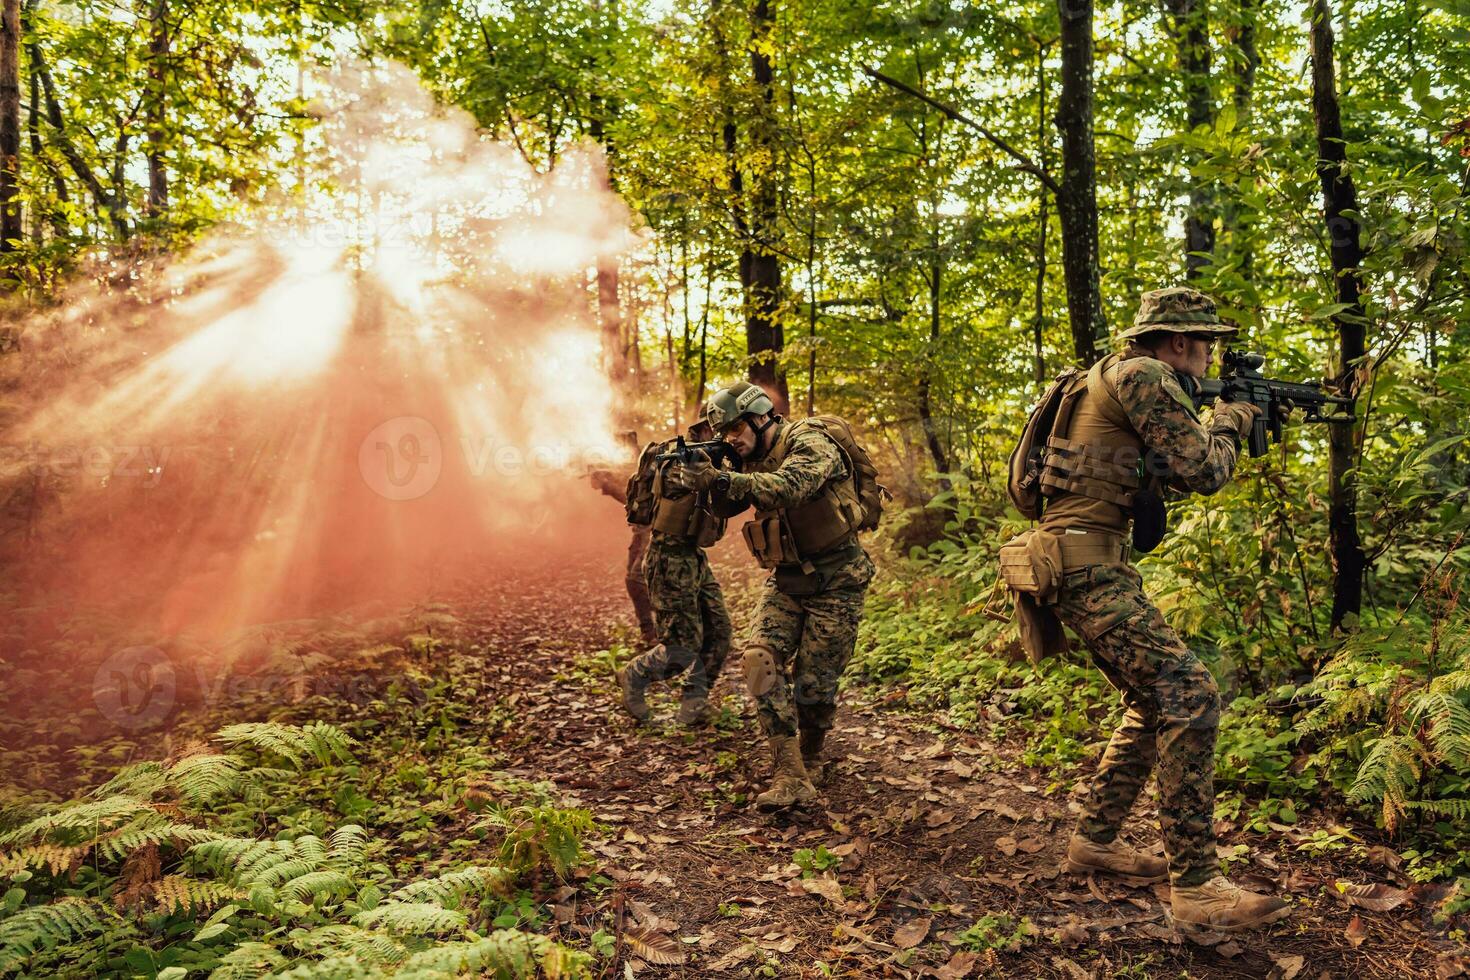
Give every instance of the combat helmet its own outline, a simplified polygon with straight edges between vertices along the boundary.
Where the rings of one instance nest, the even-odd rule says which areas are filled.
[[[744,416],[756,416],[775,413],[775,406],[771,399],[762,388],[747,381],[740,381],[718,390],[708,399],[704,409],[704,416],[716,433],[722,434]]]
[[[1160,331],[1174,333],[1198,334],[1222,337],[1234,336],[1239,328],[1220,320],[1214,300],[1202,292],[1189,287],[1176,286],[1144,292],[1140,300],[1140,305],[1132,326],[1121,334],[1121,339],[1127,340]]]

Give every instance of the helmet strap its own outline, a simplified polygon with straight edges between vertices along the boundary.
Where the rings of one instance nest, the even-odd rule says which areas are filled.
[[[763,446],[765,432],[782,419],[776,413],[770,413],[765,423],[758,425],[748,419],[747,424],[756,435],[756,451],[753,455],[753,459],[761,459],[769,452],[770,446]]]

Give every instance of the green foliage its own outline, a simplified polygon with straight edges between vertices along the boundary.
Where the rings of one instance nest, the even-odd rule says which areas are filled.
[[[558,809],[545,788],[505,780],[500,791],[524,788],[530,799],[498,805],[492,819],[506,831],[504,851],[516,861],[513,869],[468,865],[396,882],[379,858],[390,846],[357,823],[306,831],[302,820],[271,821],[261,809],[299,796],[315,770],[339,782],[358,766],[348,749],[355,742],[339,725],[270,723],[227,726],[216,737],[234,750],[227,755],[195,754],[171,764],[144,762],[125,768],[96,791],[101,798],[79,799],[9,823],[0,873],[12,886],[0,911],[0,972],[63,970],[67,964],[133,972],[204,971],[214,977],[443,975],[444,971],[475,970],[506,977],[584,977],[589,959],[543,937],[512,930],[485,931],[484,898],[511,898],[523,876],[543,871],[564,875],[582,859],[581,836],[592,829],[590,814]],[[257,834],[262,819],[277,826],[270,837]]]
[[[564,809],[545,802],[535,802],[506,807],[497,804],[489,809],[484,825],[503,831],[500,853],[501,861],[513,873],[522,874],[547,866],[559,877],[564,877],[587,859],[581,841],[597,827],[590,812],[581,808]]]
[[[815,849],[806,848],[798,849],[793,855],[792,861],[801,869],[803,878],[812,878],[839,865],[842,859],[829,851],[824,845],[820,845]]]
[[[1029,942],[1034,936],[1036,931],[1029,919],[1023,917],[1019,921],[1008,915],[1003,914],[993,915],[987,914],[979,919],[971,926],[955,936],[954,945],[977,952],[1004,949],[1013,950]]]

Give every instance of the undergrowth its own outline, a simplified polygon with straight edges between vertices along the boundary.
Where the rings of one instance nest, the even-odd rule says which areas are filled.
[[[1414,580],[1395,567],[1384,578],[1417,585],[1398,614],[1357,622],[1344,634],[1328,636],[1320,592],[1287,532],[1306,540],[1321,526],[1306,508],[1278,500],[1273,491],[1263,519],[1237,526],[1245,509],[1199,500],[1174,508],[1175,543],[1142,563],[1147,589],[1218,680],[1224,705],[1216,759],[1217,815],[1258,833],[1291,825],[1321,811],[1354,808],[1401,847],[1409,874],[1425,880],[1470,875],[1470,644],[1470,629],[1458,602],[1462,578],[1454,545]],[[1063,781],[1086,772],[1117,718],[1118,700],[1073,637],[1073,652],[1033,665],[1026,659],[1010,622],[986,616],[987,608],[1009,615],[1008,596],[996,590],[996,550],[1026,525],[991,492],[952,474],[953,489],[930,504],[948,515],[942,538],[887,565],[871,589],[852,674],[905,692],[912,707],[940,709],[952,724],[997,738],[1020,737],[1024,763],[1054,770]],[[1267,468],[1227,492],[1258,496],[1274,479]],[[1410,537],[1407,552],[1421,554],[1423,545]]]
[[[546,936],[553,894],[587,878],[584,840],[597,830],[588,811],[564,805],[549,786],[499,774],[493,745],[508,717],[495,701],[481,696],[480,659],[409,638],[356,663],[353,684],[318,686],[282,703],[278,687],[250,687],[205,715],[272,717],[191,735],[204,719],[174,718],[165,757],[125,765],[84,793],[60,801],[34,789],[0,807],[0,976],[88,975],[178,978],[443,976],[578,977],[589,975],[596,955]],[[119,742],[146,753],[150,732],[135,732]],[[105,771],[105,755],[89,757],[87,772]],[[396,669],[377,671],[386,657]]]

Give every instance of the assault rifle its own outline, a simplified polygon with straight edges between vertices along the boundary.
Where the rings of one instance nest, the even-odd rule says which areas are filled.
[[[658,463],[665,464],[673,462],[683,465],[695,463],[700,453],[704,453],[717,469],[728,469],[740,471],[743,465],[741,458],[733,445],[721,440],[698,442],[687,442],[682,435],[677,437],[675,448],[668,452],[658,454],[655,458]]]
[[[1298,409],[1304,411],[1304,421],[1334,424],[1353,423],[1356,419],[1352,412],[1353,400],[1327,393],[1322,383],[1281,381],[1262,377],[1261,370],[1265,362],[1264,355],[1227,349],[1223,354],[1220,379],[1199,379],[1192,394],[1197,408],[1220,398],[1228,402],[1241,402],[1256,405],[1262,412],[1255,420],[1248,441],[1250,457],[1259,457],[1267,453],[1269,432],[1272,442],[1280,442],[1284,420],[1288,412]],[[1337,413],[1338,408],[1347,409],[1347,414]]]

